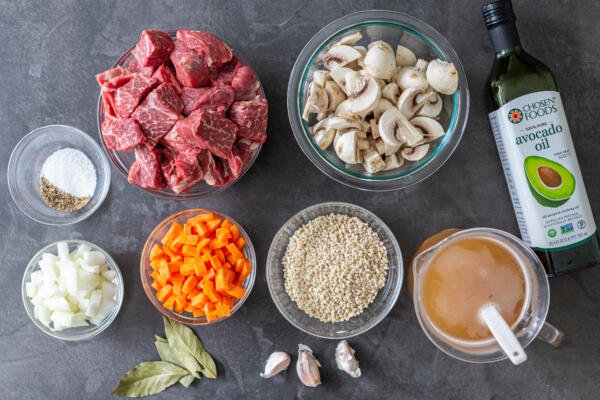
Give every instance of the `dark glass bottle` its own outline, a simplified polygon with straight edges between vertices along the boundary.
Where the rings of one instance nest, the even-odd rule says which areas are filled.
[[[550,276],[560,275],[600,263],[600,242],[583,183],[555,79],[549,68],[523,50],[515,24],[516,20],[510,0],[504,0],[483,5],[482,11],[495,51],[495,60],[490,79],[490,88],[495,111],[489,115],[523,239],[536,251]]]

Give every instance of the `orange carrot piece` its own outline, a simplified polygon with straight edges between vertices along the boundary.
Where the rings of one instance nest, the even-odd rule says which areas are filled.
[[[180,234],[182,230],[182,226],[178,221],[174,221],[169,229],[161,241],[164,245],[168,245],[172,240]]]
[[[208,298],[213,303],[219,300],[219,298],[216,292],[214,284],[212,281],[207,281],[206,278],[204,284],[203,288],[203,292]]]
[[[221,227],[217,229],[215,235],[217,239],[221,242],[227,242],[227,241],[231,236],[230,230],[225,227],[221,226]]]
[[[239,273],[239,271],[240,273],[244,264],[245,260],[243,257],[242,259],[238,259],[235,263],[234,268],[235,271]]]
[[[187,301],[185,297],[185,295],[181,294],[176,296],[175,297],[175,308],[178,313],[182,313],[183,312],[186,305],[187,305]]]
[[[210,232],[214,232],[221,224],[223,222],[217,218],[210,220],[205,223],[206,226]]]
[[[214,270],[215,269],[220,269],[222,268],[222,264],[220,259],[216,256],[212,256],[214,257],[211,257],[210,262]]]
[[[158,281],[153,277],[154,281],[152,282],[151,287],[156,291],[158,292],[161,288],[162,287]]]
[[[191,263],[187,264],[183,264],[180,269],[181,275],[186,276],[190,276],[194,274],[195,272],[195,264]]]
[[[186,222],[183,226],[183,232],[187,235],[192,235],[193,233],[193,226],[189,223]]]
[[[194,297],[201,293],[201,291],[195,286],[188,292],[186,297],[190,300]],[[196,283],[197,285],[197,280]]]
[[[199,252],[204,248],[209,245],[210,241],[210,239],[208,238],[202,237],[204,238],[200,238],[196,246],[197,251]]]
[[[238,240],[239,236],[239,228],[235,225],[232,224],[229,228],[230,231],[232,236],[232,241],[235,242]]]
[[[167,284],[160,289],[156,295],[157,299],[162,302],[164,303],[167,298],[173,293],[173,289],[172,285]]]
[[[202,307],[208,302],[208,298],[204,293],[200,293],[195,296],[191,298],[191,303],[190,303],[192,307]]]
[[[182,290],[186,295],[192,291],[195,287],[198,281],[195,275],[190,275],[185,281],[182,287]]]
[[[244,255],[235,245],[230,243],[230,244],[227,245],[226,248],[230,253],[233,257],[235,261],[244,257]]]
[[[174,309],[175,297],[176,296],[172,295],[170,297],[166,299],[166,300],[163,304],[164,307],[172,311]]]
[[[212,213],[202,213],[195,217],[196,220],[199,221],[205,222],[213,220],[216,218],[214,214]]]
[[[193,308],[193,312],[192,312],[194,317],[197,318],[205,315],[203,309],[199,308]]]
[[[214,251],[214,252],[219,259],[222,263],[226,262],[226,259],[223,251],[221,250],[223,249],[218,249]]]
[[[154,244],[151,250],[150,255],[150,260],[154,260],[162,257],[164,254],[162,250],[160,245],[156,244]]]
[[[240,286],[233,286],[223,292],[227,294],[237,299],[241,298],[245,295],[245,291],[246,292],[244,288]]]
[[[219,269],[216,274],[215,281],[216,290],[220,292],[226,291],[229,287],[229,270],[225,269]]]
[[[228,229],[233,225],[228,219],[227,219],[223,220],[223,221],[221,226]]]
[[[184,277],[180,275],[171,278],[171,280],[173,288],[173,292],[176,296],[177,295],[181,294],[182,284],[183,286]]]
[[[215,278],[216,274],[215,270],[214,268],[210,268],[205,276],[205,278],[209,280],[213,280]]]
[[[188,234],[185,238],[185,242],[184,244],[192,246],[195,246],[198,242],[199,236],[197,235]]]
[[[246,244],[246,240],[242,237],[241,237],[237,239],[236,243],[236,247],[242,251]]]

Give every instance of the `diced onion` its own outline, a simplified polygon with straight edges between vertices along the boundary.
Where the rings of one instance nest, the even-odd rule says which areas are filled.
[[[96,325],[103,321],[113,310],[116,305],[116,272],[107,268],[105,256],[100,252],[92,250],[88,245],[79,245],[75,251],[70,253],[67,242],[59,242],[57,246],[57,254],[43,253],[38,265],[40,269],[31,273],[29,282],[25,282],[25,291],[34,307],[34,317],[44,325],[54,330],[88,326],[89,322]]]

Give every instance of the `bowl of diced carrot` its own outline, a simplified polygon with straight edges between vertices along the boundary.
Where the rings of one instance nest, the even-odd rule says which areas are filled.
[[[172,215],[160,223],[150,235],[143,249],[140,265],[143,287],[150,301],[166,317],[188,325],[207,325],[226,319],[240,309],[252,290],[256,274],[256,257],[250,238],[240,225],[228,216],[211,210],[197,209],[189,209]]]

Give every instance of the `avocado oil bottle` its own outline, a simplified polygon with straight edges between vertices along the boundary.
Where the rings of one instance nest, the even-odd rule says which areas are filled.
[[[491,124],[522,237],[525,242],[536,251],[550,276],[560,275],[600,263],[600,243],[559,92],[552,72],[542,63],[523,50],[515,24],[516,20],[510,0],[504,0],[487,4],[482,7],[483,16],[495,50],[495,60],[490,79],[491,94],[495,110],[489,114]]]

